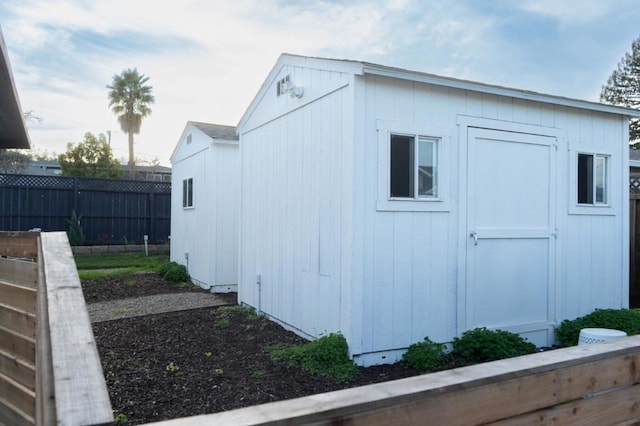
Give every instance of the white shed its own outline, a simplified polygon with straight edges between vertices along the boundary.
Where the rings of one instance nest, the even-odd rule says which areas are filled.
[[[237,291],[237,277],[238,217],[240,180],[238,139],[235,127],[188,121],[171,158],[172,168],[171,242],[171,260],[186,266],[193,282],[213,292],[226,292]]]
[[[409,345],[427,337],[445,343],[468,329],[483,326],[517,332],[542,347],[553,343],[555,325],[597,309],[628,307],[628,120],[636,111],[596,103],[466,81],[368,63],[286,55],[282,55],[238,124],[241,147],[241,209],[239,263],[239,301],[255,307],[309,339],[340,331],[346,338],[353,357],[361,366],[395,361]]]

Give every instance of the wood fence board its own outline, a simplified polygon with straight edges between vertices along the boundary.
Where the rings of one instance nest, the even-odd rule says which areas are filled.
[[[492,425],[517,426],[542,425],[555,425],[559,426],[568,425],[602,425],[619,424],[627,422],[638,422],[640,418],[640,384],[593,397],[579,399],[549,408],[491,424]]]
[[[22,311],[35,315],[36,311],[36,290],[31,288],[5,282],[0,279],[0,298],[5,304],[10,305],[19,309]]]
[[[21,285],[35,289],[37,284],[37,263],[33,262],[10,259],[0,258],[0,280],[7,282]]]
[[[0,303],[0,326],[5,328],[11,331],[25,336],[31,338],[35,338],[35,315],[20,310],[14,307],[8,306]]]
[[[31,363],[35,363],[35,340],[20,334],[15,333],[3,327],[0,327],[0,349],[16,355]]]
[[[35,259],[37,256],[37,241],[38,233],[32,232],[0,232],[0,256],[6,256]]]
[[[35,413],[35,393],[29,390],[7,377],[0,374],[0,399],[6,401],[13,406],[30,417],[33,417]]]
[[[4,400],[0,399],[0,424],[6,425],[17,426],[29,426],[35,424],[33,417],[26,414],[22,412],[8,402]]]
[[[35,418],[39,425],[52,425],[57,423],[55,408],[55,396],[51,350],[46,283],[44,271],[41,240],[38,243],[39,248],[38,269],[38,286],[37,309],[38,326],[36,331],[38,344],[39,349],[36,354],[37,358],[36,364],[37,368],[36,381],[36,411]]]
[[[0,351],[0,374],[10,378],[30,390],[35,392],[35,366],[17,357],[3,351]]]
[[[617,386],[628,386],[640,380],[640,336],[633,336],[604,343],[573,347],[382,383],[219,413],[158,423],[175,426],[207,424],[262,425],[291,424],[340,423],[352,425],[455,424],[482,424],[532,412],[569,401],[582,401],[584,395]],[[621,410],[627,411],[631,408],[622,402]],[[625,391],[614,393],[627,397]],[[589,400],[603,399],[608,397],[600,396]]]
[[[62,424],[91,424],[111,422],[113,418],[109,397],[88,314],[73,257],[65,232],[41,233],[42,257],[47,294],[50,336],[57,421]]]

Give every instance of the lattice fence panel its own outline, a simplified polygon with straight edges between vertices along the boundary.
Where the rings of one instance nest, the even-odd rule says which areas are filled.
[[[640,194],[640,174],[631,174],[630,176],[630,180],[629,185],[630,193],[635,194]]]
[[[73,189],[74,185],[74,178],[67,177],[49,176],[26,175],[8,174],[0,174],[0,187],[11,187],[34,188],[63,189]]]

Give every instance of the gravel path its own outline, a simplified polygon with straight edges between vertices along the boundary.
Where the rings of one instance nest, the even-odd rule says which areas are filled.
[[[87,305],[88,310],[91,322],[95,323],[119,319],[162,313],[208,307],[225,305],[229,303],[228,300],[210,293],[196,292],[181,292],[183,293],[162,294],[93,303]]]

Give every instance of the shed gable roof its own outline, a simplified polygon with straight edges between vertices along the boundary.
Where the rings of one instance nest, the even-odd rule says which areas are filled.
[[[214,139],[235,140],[240,140],[236,132],[236,127],[234,126],[221,125],[209,123],[197,122],[190,121],[187,123],[196,127],[212,138]]]
[[[232,126],[192,121],[188,121],[170,157],[170,161],[173,163],[179,151],[187,146],[186,136],[187,136],[189,132],[193,132],[194,127],[212,139],[207,143],[215,143],[216,141],[220,141],[220,143],[234,144],[238,145],[239,138],[236,132],[236,127]]]
[[[256,95],[243,115],[237,127],[242,128],[264,95],[272,84],[283,65],[290,65],[331,70],[350,73],[354,75],[375,75],[448,87],[538,102],[634,117],[640,117],[640,111],[634,109],[595,102],[507,87],[442,76],[423,72],[415,71],[360,61],[301,56],[284,53],[280,56]]]

